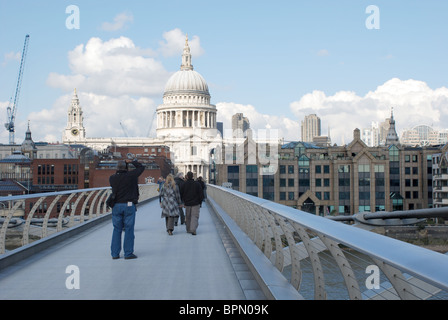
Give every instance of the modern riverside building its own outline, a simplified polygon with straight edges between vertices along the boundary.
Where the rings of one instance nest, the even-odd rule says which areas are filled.
[[[435,145],[444,144],[448,142],[447,137],[447,130],[437,130],[427,125],[422,124],[415,126],[411,129],[406,130],[404,131],[400,140],[402,144],[413,146],[426,145]]]
[[[433,181],[434,179],[433,188],[433,201],[434,207],[443,207],[448,206],[448,145],[446,145],[441,148],[440,153],[434,154],[432,158],[433,169]]]
[[[419,209],[433,206],[433,155],[441,153],[441,147],[434,146],[420,147],[406,147],[396,144],[378,147],[368,147],[361,139],[359,129],[355,129],[352,142],[347,145],[323,147],[305,142],[292,142],[274,147],[263,146],[256,142],[256,148],[249,145],[255,143],[248,138],[244,143],[244,159],[239,159],[235,154],[233,163],[225,162],[216,165],[216,180],[218,185],[226,185],[243,192],[319,215],[335,214],[350,215],[365,211],[369,212]],[[256,152],[256,157],[250,157],[250,149]],[[228,157],[229,150],[222,150],[224,159],[224,152]],[[445,158],[445,172],[447,162]]]

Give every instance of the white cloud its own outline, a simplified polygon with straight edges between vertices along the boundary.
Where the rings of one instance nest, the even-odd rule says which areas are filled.
[[[104,41],[98,38],[91,38],[85,45],[81,44],[67,54],[72,75],[63,75],[52,72],[47,79],[47,85],[69,91],[76,87],[81,91],[92,92],[113,96],[128,95],[151,96],[162,95],[165,84],[171,73],[165,70],[161,62],[152,57],[146,56],[153,54],[152,50],[137,48],[131,39],[124,37]]]
[[[160,41],[160,51],[162,55],[167,57],[181,54],[185,45],[186,36],[187,35],[177,28],[163,34],[164,41]],[[190,35],[188,41],[191,53],[193,57],[197,57],[203,54],[204,50],[200,47],[200,38],[197,36],[193,36],[191,39]]]
[[[278,137],[287,140],[291,140],[298,141],[299,126],[298,122],[282,116],[270,115],[259,113],[253,105],[246,105],[230,102],[221,102],[216,104],[218,112],[217,117],[217,122],[223,122],[224,130],[231,129],[232,117],[235,113],[243,113],[244,116],[247,117],[250,123],[250,128],[254,131],[254,135],[257,135],[257,130],[269,129],[270,130],[278,130]]]
[[[7,65],[10,61],[20,61],[21,59],[21,52],[9,52],[4,54],[4,59],[2,63],[2,67],[3,66]]]
[[[155,102],[149,98],[144,97],[134,98],[124,95],[119,97],[114,97],[77,91],[84,118],[84,125],[87,137],[124,137],[125,135],[119,122],[123,123],[126,133],[131,137],[146,137],[157,106]],[[34,141],[45,141],[52,142],[61,141],[63,129],[66,127],[67,112],[73,94],[68,94],[58,98],[55,102],[52,108],[46,108],[39,111],[30,113],[28,117]],[[151,131],[155,132],[155,124]]]
[[[125,28],[127,22],[133,22],[133,15],[125,12],[116,15],[113,23],[105,22],[102,24],[101,29],[107,31],[114,31],[121,30]]]
[[[317,54],[319,56],[329,56],[329,51],[325,49],[322,49],[318,51]]]
[[[50,73],[47,78],[47,86],[61,89],[68,93],[55,101],[52,107],[30,114],[31,125],[39,128],[39,133],[47,132],[44,137],[38,137],[36,131],[36,139],[48,141],[60,141],[67,117],[67,112],[74,88],[76,87],[85,118],[84,123],[88,137],[123,137],[124,133],[121,127],[120,122],[124,125],[128,135],[134,137],[138,136],[142,137],[147,136],[157,106],[156,99],[161,101],[166,83],[173,72],[167,71],[157,57],[160,52],[168,53],[167,49],[183,37],[180,42],[182,46],[172,50],[172,54],[177,54],[180,62],[183,46],[185,39],[180,29],[175,29],[164,34],[165,41],[160,48],[154,49],[137,47],[132,40],[126,37],[113,38],[107,41],[94,37],[88,40],[86,44],[80,44],[67,54],[71,74]],[[198,36],[194,36],[190,43],[195,50],[202,52]],[[155,133],[155,122],[151,131]],[[58,120],[54,120],[56,115]]]
[[[154,112],[157,106],[153,100],[145,97],[133,98],[125,95],[117,97],[102,96],[90,93],[80,96],[80,101],[83,101],[83,107],[85,117],[84,122],[89,137],[123,137],[127,134],[131,137],[143,137],[147,136],[149,127],[153,119]],[[123,131],[120,122],[123,124],[126,134]]]
[[[180,66],[182,52],[185,41],[185,35],[179,28],[163,33],[164,41],[160,43],[160,48],[138,48],[131,39],[123,36],[105,41],[94,36],[85,43],[80,44],[68,53],[68,64],[71,72],[67,74],[62,74],[55,72],[49,74],[46,82],[48,86],[60,89],[66,93],[55,101],[52,106],[46,106],[39,111],[30,113],[29,118],[34,141],[45,141],[52,142],[61,141],[62,133],[66,125],[67,113],[74,88],[76,87],[85,118],[84,123],[88,137],[114,137],[125,136],[119,122],[124,125],[129,136],[147,137],[151,122],[153,123],[151,133],[155,134],[154,112],[157,106],[156,99],[161,102],[166,82],[175,70],[167,72],[158,56],[163,55],[177,55]],[[198,36],[192,36],[189,42],[192,54],[197,56],[203,52]],[[16,128],[26,128],[26,120],[21,122],[17,121]],[[0,134],[7,142],[7,133],[4,129]],[[0,103],[0,110],[6,109],[7,103]],[[22,137],[16,131],[17,141],[22,141]]]
[[[30,114],[31,129],[38,128],[43,137],[36,137],[36,140],[59,141],[66,124],[66,116],[73,90],[77,88],[85,118],[84,122],[88,137],[115,137],[124,135],[120,122],[124,125],[129,136],[147,136],[157,105],[157,100],[161,101],[165,85],[172,72],[165,70],[158,55],[167,56],[178,55],[179,59],[185,42],[185,34],[178,28],[164,33],[159,48],[138,48],[131,39],[124,37],[114,38],[107,41],[97,38],[92,38],[85,44],[80,44],[67,54],[71,74],[50,73],[47,79],[47,84],[52,87],[61,89],[68,93],[55,101],[52,107]],[[364,96],[360,96],[353,91],[340,91],[332,95],[316,90],[305,95],[289,105],[296,119],[290,119],[284,116],[263,114],[257,111],[255,106],[228,102],[217,103],[218,113],[218,120],[230,129],[232,115],[239,111],[249,118],[252,129],[279,129],[279,137],[283,137],[287,140],[300,140],[300,123],[306,114],[315,113],[322,119],[323,134],[327,133],[325,128],[330,127],[333,143],[351,142],[354,128],[370,127],[372,121],[383,122],[390,114],[392,106],[398,130],[422,123],[432,125],[437,128],[445,128],[448,121],[448,92],[448,88],[431,89],[425,82],[414,80],[402,80],[394,78],[386,82]],[[199,37],[194,36],[188,41],[195,57],[204,51],[200,45]],[[154,133],[155,123],[151,129]],[[0,103],[0,111],[4,108]]]
[[[62,133],[62,128],[66,128],[65,127],[67,116],[67,103],[65,109],[59,104],[56,108],[48,109],[43,109],[37,112],[32,112],[28,115],[28,119],[30,123],[30,128],[32,135],[33,141],[39,141],[54,142],[61,141]],[[17,140],[17,142],[24,141],[23,140]],[[58,99],[59,102],[61,99]]]
[[[446,128],[448,113],[444,110],[448,110],[448,89],[444,87],[433,90],[423,81],[411,80],[402,80],[393,78],[369,92],[364,96],[359,96],[355,93],[350,91],[340,91],[331,96],[327,96],[324,92],[316,90],[303,96],[301,99],[290,104],[290,108],[300,121],[308,114],[315,113],[322,119],[322,128],[330,127],[332,143],[349,143],[353,136],[353,131],[356,127],[360,129],[370,127],[372,121],[382,122],[390,116],[391,109],[393,108],[396,125],[399,134],[404,129],[420,124],[427,124],[439,129]]]

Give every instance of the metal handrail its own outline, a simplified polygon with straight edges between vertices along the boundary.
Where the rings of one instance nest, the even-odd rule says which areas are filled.
[[[21,218],[24,220],[23,227],[20,238],[20,246],[27,245],[30,241],[30,235],[41,239],[66,229],[83,223],[94,218],[111,212],[110,208],[107,207],[106,200],[111,191],[110,187],[95,188],[43,193],[23,195],[0,197],[0,202],[11,204],[9,208],[4,210],[8,213],[2,217],[0,227],[0,254],[6,253],[6,244],[8,237],[8,227],[16,224],[14,220],[17,212],[25,215]],[[145,201],[158,195],[157,189],[158,185],[153,183],[139,185],[140,201]],[[45,200],[49,203],[42,219],[40,219],[38,228],[32,228],[35,214],[39,207]],[[63,202],[59,212],[54,212],[54,208],[58,202]],[[26,208],[25,204],[28,201],[33,204],[32,208]],[[57,218],[50,219],[51,215],[55,216],[57,213]],[[16,238],[18,231],[14,230]],[[67,208],[70,208],[70,212],[67,212]],[[65,221],[69,219],[68,223]]]
[[[359,228],[308,213],[276,203],[226,188],[208,185],[207,192],[253,241],[282,273],[287,265],[291,270],[290,282],[298,291],[302,282],[301,275],[301,265],[304,261],[304,255],[309,259],[314,275],[314,299],[327,299],[322,263],[323,254],[327,254],[325,259],[332,259],[334,267],[339,269],[342,274],[350,299],[366,299],[366,291],[361,289],[364,285],[361,280],[367,281],[367,275],[355,276],[355,271],[350,262],[349,255],[355,251],[370,258],[366,265],[377,266],[382,273],[382,279],[388,279],[393,288],[395,298],[404,299],[418,299],[430,296],[441,291],[448,292],[448,256],[443,254]],[[414,283],[416,278],[425,283],[426,289],[422,289],[423,284],[416,287]],[[300,246],[302,250],[296,250]]]

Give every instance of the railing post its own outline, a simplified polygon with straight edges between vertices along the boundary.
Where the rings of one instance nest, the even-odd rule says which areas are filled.
[[[322,266],[318,255],[318,251],[314,250],[314,246],[310,239],[306,230],[297,223],[293,221],[292,225],[295,230],[298,234],[302,241],[308,253],[313,270],[315,290],[315,300],[326,300],[326,295],[324,277]]]
[[[62,229],[62,220],[64,216],[65,212],[66,209],[71,200],[76,194],[77,193],[73,193],[69,195],[69,196],[64,203],[62,207],[58,216],[57,225],[57,232],[61,231]]]
[[[414,292],[411,286],[408,284],[403,275],[399,270],[377,259],[373,258],[373,260],[376,264],[386,276],[389,280],[393,287],[399,298],[403,300],[417,300],[417,297]]]
[[[84,199],[87,193],[85,190],[84,192],[78,193],[77,194],[77,198],[75,202],[72,207],[71,214],[70,212],[69,224],[71,227],[74,223],[75,213],[80,201]],[[80,211],[80,219],[81,221],[81,217],[82,211]]]
[[[283,247],[280,233],[278,232],[279,228],[277,227],[277,223],[273,213],[267,210],[263,209],[261,211],[265,216],[270,225],[270,229],[273,235],[273,239],[275,244],[276,251],[275,258],[275,265],[279,271],[283,271],[284,263],[284,258]]]
[[[362,298],[358,283],[352,268],[349,262],[342,251],[339,247],[337,243],[329,238],[322,234],[318,234],[318,237],[327,248],[335,260],[343,276],[348,293],[351,300],[361,300]]]
[[[27,217],[24,228],[22,238],[22,245],[25,245],[29,243],[29,235],[31,223],[33,216],[37,209],[46,198],[45,195],[44,197],[40,197],[36,203],[34,204]]]
[[[13,216],[14,212],[16,211],[19,206],[23,204],[23,201],[17,201],[13,206],[8,212],[8,216],[5,219],[3,223],[2,227],[0,231],[0,254],[4,254],[6,250],[6,232],[10,221]]]
[[[288,224],[285,220],[280,218],[278,221],[284,233],[288,243],[289,252],[290,252],[292,270],[291,271],[291,285],[297,290],[299,290],[301,282],[302,276],[302,272],[300,266],[300,262],[299,255],[300,257],[299,249],[296,245],[296,241],[293,236],[293,231],[294,231],[293,227]]]
[[[42,238],[46,237],[47,235],[47,230],[49,217],[55,205],[59,200],[62,196],[63,195],[57,195],[50,205],[47,209],[47,211],[44,217],[43,227],[42,232]]]

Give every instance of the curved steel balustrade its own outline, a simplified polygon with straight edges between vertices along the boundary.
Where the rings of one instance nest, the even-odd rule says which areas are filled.
[[[226,188],[209,185],[207,189],[208,194],[236,223],[282,274],[286,276],[291,285],[306,298],[310,299],[341,299],[340,291],[345,286],[346,296],[342,299],[448,299],[448,256],[375,233],[301,211]],[[310,290],[312,296],[305,296]],[[338,291],[336,298],[333,291]]]
[[[23,246],[30,243],[30,236],[36,239],[41,239],[67,228],[80,224],[111,211],[105,204],[107,198],[111,191],[110,187],[85,189],[60,192],[35,194],[15,196],[0,197],[0,201],[3,205],[0,234],[0,254],[4,254],[7,249],[6,247],[7,237],[14,233],[14,238],[21,231],[20,242],[19,246]],[[147,184],[145,185],[139,185],[140,198],[140,202],[150,199],[158,195],[157,184]],[[17,231],[14,227],[20,225],[21,230]],[[36,214],[42,217],[39,219],[35,218]],[[31,227],[38,224],[38,227]]]

